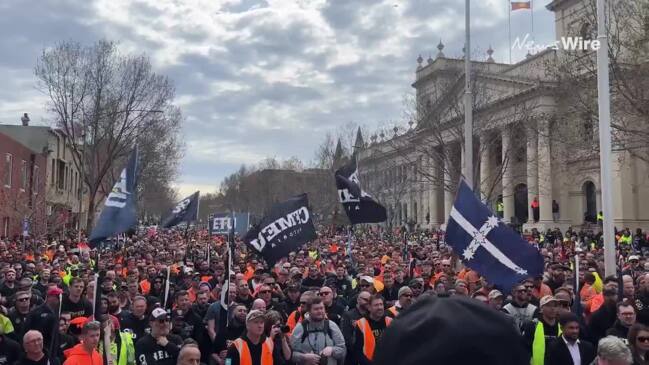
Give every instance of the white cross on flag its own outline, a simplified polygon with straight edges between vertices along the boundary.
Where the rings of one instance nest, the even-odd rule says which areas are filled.
[[[538,250],[523,239],[519,234],[499,220],[495,214],[476,197],[474,193],[462,179],[458,187],[457,196],[448,221],[445,240],[461,258],[465,265],[476,271],[490,282],[501,289],[509,291],[511,287],[526,278],[542,275],[543,271],[543,259]]]

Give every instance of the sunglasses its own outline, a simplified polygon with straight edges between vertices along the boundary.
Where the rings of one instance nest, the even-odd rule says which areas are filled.
[[[258,292],[261,294],[264,294],[273,293],[269,290],[263,290]]]
[[[26,297],[22,298],[18,298],[17,301],[20,302],[24,302],[29,301],[30,298]]]
[[[649,337],[637,337],[636,339],[638,342],[649,343]]]

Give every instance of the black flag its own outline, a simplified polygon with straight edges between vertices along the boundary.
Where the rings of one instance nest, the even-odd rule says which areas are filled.
[[[349,219],[352,224],[365,223],[377,223],[386,221],[387,217],[386,209],[369,195],[361,189],[360,185],[357,164],[354,156],[348,165],[343,166],[336,171],[335,175],[339,198]]]
[[[198,215],[199,197],[199,193],[198,191],[177,203],[176,205],[164,219],[161,225],[164,228],[169,228],[177,225],[182,222],[186,222],[188,223],[196,220]]]
[[[250,229],[246,234],[244,238],[245,243],[262,255],[267,263],[272,266],[280,259],[287,256],[288,253],[295,250],[305,243],[314,239],[317,237],[315,229],[308,206],[308,202],[307,193],[292,197],[287,201],[273,205],[267,215],[261,222]]]

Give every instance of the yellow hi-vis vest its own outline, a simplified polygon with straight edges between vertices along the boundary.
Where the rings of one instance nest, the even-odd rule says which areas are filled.
[[[532,347],[532,354],[531,365],[544,365],[545,357],[545,353],[546,343],[544,333],[544,327],[542,322],[538,321],[535,329]],[[562,331],[559,325],[557,336],[561,336]]]

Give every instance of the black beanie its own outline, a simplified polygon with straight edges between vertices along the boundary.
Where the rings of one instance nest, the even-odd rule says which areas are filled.
[[[396,318],[383,334],[377,345],[374,360],[374,365],[396,365],[449,364],[461,365],[468,364],[493,365],[529,365],[530,356],[524,345],[523,340],[511,319],[501,313],[474,299],[462,296],[442,297],[427,296],[420,299]]]

